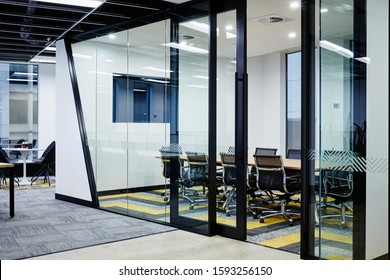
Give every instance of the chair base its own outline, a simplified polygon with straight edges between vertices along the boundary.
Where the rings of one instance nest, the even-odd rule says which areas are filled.
[[[342,202],[339,207],[335,205],[326,205],[326,207],[331,207],[340,210],[340,213],[331,214],[321,215],[320,216],[321,219],[329,218],[338,217],[341,219],[340,222],[340,226],[343,228],[347,227],[346,226],[346,218],[353,218],[353,215],[350,215],[346,213],[346,211],[348,208],[346,204],[347,203]]]
[[[297,216],[301,216],[301,213],[293,210],[291,209],[286,209],[286,202],[281,202],[280,205],[280,210],[266,210],[261,213],[260,219],[260,223],[264,223],[266,218],[281,216],[287,219],[291,227],[293,224],[293,220],[292,216],[294,215]]]
[[[49,166],[43,166],[31,179],[31,186],[39,177],[44,176],[44,183],[48,182],[49,186],[51,186],[50,177],[51,176],[55,176],[55,173],[53,169]]]

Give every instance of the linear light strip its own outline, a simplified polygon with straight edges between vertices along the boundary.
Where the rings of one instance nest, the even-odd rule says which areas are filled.
[[[76,6],[92,8],[96,8],[103,4],[106,1],[104,0],[61,0],[37,0],[35,1],[41,2],[57,4],[65,5]]]

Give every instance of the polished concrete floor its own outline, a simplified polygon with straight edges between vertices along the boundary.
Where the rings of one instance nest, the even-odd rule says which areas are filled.
[[[250,243],[230,239],[219,236],[209,237],[180,230],[176,230],[168,232],[162,233],[116,242],[58,253],[32,258],[38,260],[206,260],[210,259],[221,260],[300,260],[299,255]]]

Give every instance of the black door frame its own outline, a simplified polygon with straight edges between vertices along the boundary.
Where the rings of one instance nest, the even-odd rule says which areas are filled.
[[[209,196],[209,215],[210,235],[218,234],[227,237],[240,240],[246,240],[246,229],[247,225],[246,214],[246,184],[247,162],[247,149],[248,137],[247,124],[248,116],[247,69],[247,0],[228,0],[224,1],[210,0],[210,25],[209,88],[209,154],[214,155],[209,158],[210,191]],[[236,10],[236,24],[237,42],[236,57],[235,94],[235,151],[237,175],[236,227],[230,227],[216,223],[216,149],[217,137],[216,133],[217,121],[217,36],[217,16],[219,13]]]

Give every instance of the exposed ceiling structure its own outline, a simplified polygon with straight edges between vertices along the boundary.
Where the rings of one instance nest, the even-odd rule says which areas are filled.
[[[54,47],[57,40],[66,37],[74,38],[82,34],[94,34],[96,30],[101,30],[109,26],[118,26],[130,20],[165,10],[188,0],[70,0],[0,0],[0,61],[15,62],[41,62],[36,58],[50,58],[54,60],[55,52],[46,47]],[[300,17],[299,0],[248,0],[248,56],[262,55],[271,52],[287,50],[289,51],[298,50],[300,45]],[[342,37],[352,33],[349,29],[352,16],[350,0],[344,0],[347,4],[340,4],[334,0],[322,0],[323,6],[332,7],[326,16],[332,18],[326,22],[335,22],[335,27],[328,25],[326,29],[333,36]],[[234,44],[229,39],[219,45],[229,46],[220,51],[219,55],[234,58]],[[235,20],[234,13],[228,12],[218,16],[218,24],[234,24]],[[59,4],[64,1],[80,4],[84,2],[103,2],[99,7],[87,7]],[[200,23],[207,24],[207,18],[199,19]],[[146,34],[149,38],[160,34]],[[292,2],[297,2],[298,6],[292,7]],[[323,30],[322,35],[328,37]],[[222,41],[222,36],[218,39]],[[34,57],[36,61],[31,61]],[[344,30],[341,26],[345,26]]]
[[[132,18],[138,17],[149,14],[172,7],[178,1],[146,0],[94,0],[89,2],[105,2],[96,8],[71,5],[57,4],[65,0],[56,0],[48,2],[35,0],[0,0],[0,61],[17,62],[28,62],[38,55],[43,56],[54,57],[56,52],[44,49],[50,46],[54,46],[57,40],[66,36],[69,37],[86,32],[127,21]],[[84,0],[71,0],[70,2],[79,4],[88,1]]]

